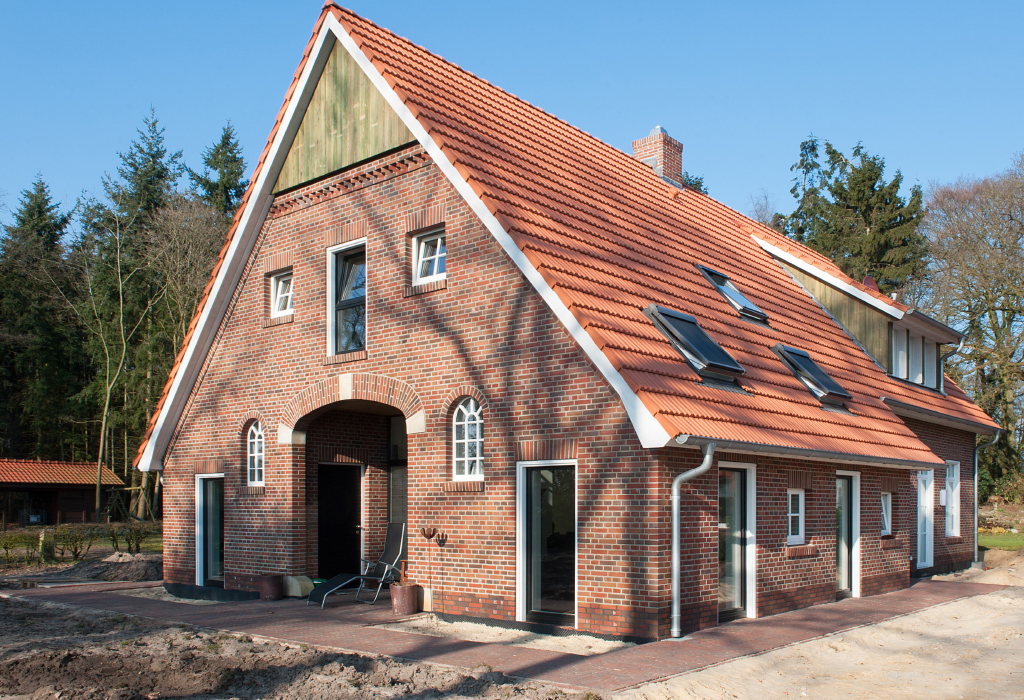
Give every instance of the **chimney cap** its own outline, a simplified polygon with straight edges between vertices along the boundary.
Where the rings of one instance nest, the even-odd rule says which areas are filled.
[[[657,125],[650,131],[649,136],[653,136],[659,134],[666,134],[668,133],[661,125]]]

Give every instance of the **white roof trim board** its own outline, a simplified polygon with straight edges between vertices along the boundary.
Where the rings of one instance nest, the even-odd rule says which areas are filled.
[[[850,295],[895,319],[902,319],[904,314],[900,309],[881,301],[844,281],[757,237],[752,235],[753,240],[763,249],[774,257]]]
[[[281,144],[290,143],[298,126],[296,116],[308,103],[315,85],[309,78],[320,73],[335,39],[341,43],[413,134],[507,254],[542,297],[559,320],[619,396],[643,447],[656,448],[667,445],[672,438],[647,408],[523,253],[489,210],[334,16],[328,13],[315,42],[253,190],[192,336],[138,465],[140,471],[163,470],[162,460],[212,342],[273,199],[272,188],[288,152]]]

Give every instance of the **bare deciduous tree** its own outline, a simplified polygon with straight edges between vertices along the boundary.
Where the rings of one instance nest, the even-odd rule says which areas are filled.
[[[757,193],[750,196],[750,216],[756,221],[765,225],[772,226],[777,216],[776,202],[766,190],[762,189]]]

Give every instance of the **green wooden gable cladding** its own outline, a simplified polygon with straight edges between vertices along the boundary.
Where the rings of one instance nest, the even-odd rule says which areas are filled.
[[[877,361],[888,369],[890,364],[890,321],[889,317],[857,299],[791,266],[783,264],[784,268],[807,289],[850,334],[854,336]]]
[[[275,193],[300,185],[397,147],[413,142],[415,138],[341,44],[336,42],[320,77],[274,188]]]

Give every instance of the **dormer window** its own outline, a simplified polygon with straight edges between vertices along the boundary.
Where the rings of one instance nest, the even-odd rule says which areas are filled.
[[[658,329],[685,358],[693,369],[703,377],[732,383],[736,377],[744,374],[745,370],[719,345],[702,329],[694,317],[684,313],[658,306],[652,303],[644,311]]]
[[[891,372],[892,376],[931,388],[937,388],[939,371],[939,355],[937,343],[922,336],[912,333],[909,329],[893,325],[892,329]]]
[[[700,270],[705,277],[740,315],[748,319],[763,323],[768,322],[768,316],[742,294],[729,278],[725,275],[709,268],[699,265]]]
[[[824,371],[805,351],[778,344],[773,349],[794,374],[808,389],[817,398],[824,403],[835,405],[842,405],[843,399],[851,399],[851,395]]]

